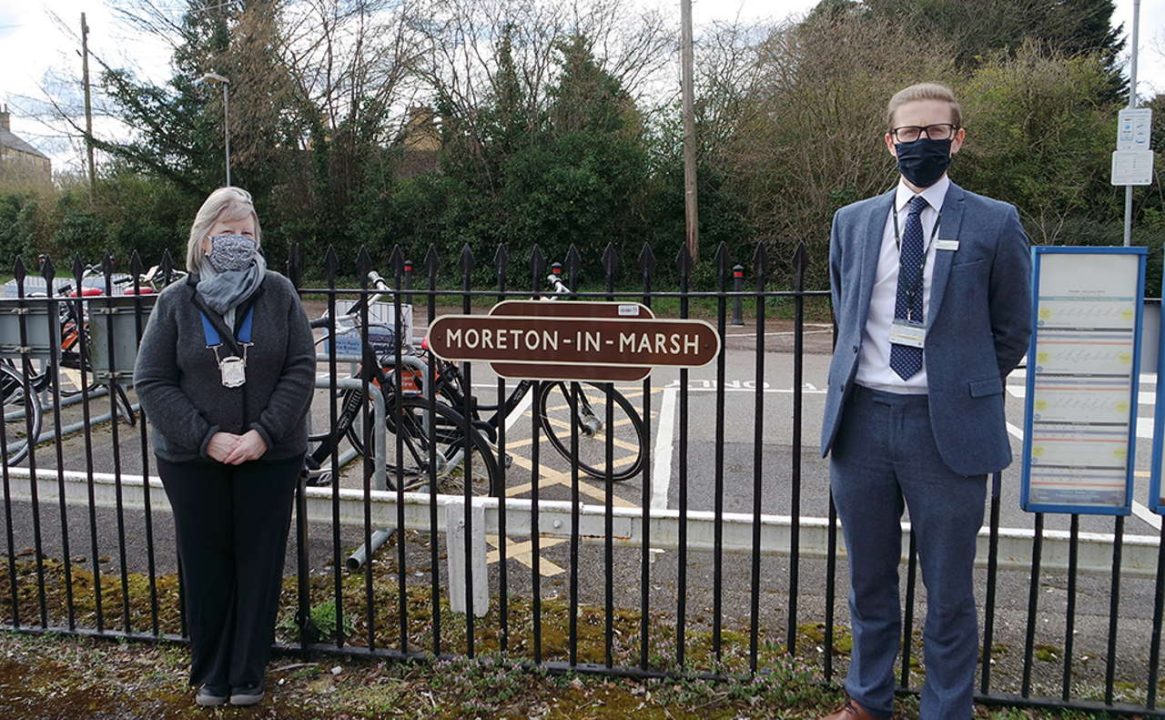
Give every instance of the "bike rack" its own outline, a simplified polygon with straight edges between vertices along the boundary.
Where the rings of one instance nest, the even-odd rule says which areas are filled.
[[[51,358],[61,342],[59,324],[54,313],[50,322],[50,308],[45,299],[26,298],[20,301],[12,299],[0,300],[0,357],[19,358],[36,357]]]
[[[96,380],[120,382],[132,379],[139,342],[137,331],[139,311],[141,315],[141,327],[145,325],[152,311],[156,296],[125,296],[107,298],[90,306],[89,336],[91,342],[90,363]]]
[[[65,302],[66,298],[26,297],[22,299],[4,298],[0,303],[0,357],[23,360],[35,359],[48,363],[60,353],[61,331],[54,312],[50,312],[51,303]],[[128,370],[113,373],[114,381],[119,376],[131,376],[138,343],[135,327],[123,321],[115,323],[118,347],[124,349],[122,355],[129,358]],[[61,427],[60,437],[78,432],[86,427],[86,422],[80,421]],[[113,411],[90,418],[89,426],[114,420]],[[82,393],[61,399],[59,406],[66,407],[82,402]],[[5,422],[17,421],[26,415],[22,408],[4,414]],[[47,430],[36,438],[34,445],[57,438],[56,430]],[[87,394],[91,400],[108,395],[108,388],[96,388]],[[140,404],[131,404],[132,412],[140,412]],[[42,399],[41,403],[48,410],[53,408]],[[90,329],[100,331],[98,323]],[[116,312],[127,313],[122,306]],[[22,330],[24,343],[20,342]],[[111,374],[106,371],[106,380]]]

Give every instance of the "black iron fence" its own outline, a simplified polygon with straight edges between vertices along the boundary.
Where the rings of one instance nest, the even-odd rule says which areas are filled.
[[[831,339],[826,293],[802,287],[807,258],[802,247],[792,258],[792,287],[772,288],[773,263],[762,246],[748,259],[715,254],[715,288],[692,288],[693,262],[683,251],[666,274],[646,246],[636,267],[623,269],[608,248],[602,278],[580,278],[578,251],[551,265],[537,251],[519,267],[502,246],[493,259],[497,283],[475,287],[476,259],[467,248],[450,274],[431,248],[417,266],[396,247],[379,268],[365,250],[346,268],[334,252],[306,267],[294,253],[287,272],[300,289],[320,342],[312,440],[299,494],[277,642],[282,647],[403,659],[498,653],[548,669],[642,676],[746,676],[794,661],[827,682],[838,682],[849,657],[844,558],[816,435]],[[185,624],[168,504],[151,470],[150,431],[132,389],[132,357],[157,291],[175,278],[169,257],[151,272],[134,255],[124,276],[115,275],[111,257],[98,269],[76,263],[62,279],[48,260],[30,277],[19,261],[0,306],[0,375],[5,421],[1,437],[5,571],[0,572],[0,623],[9,629],[181,641]],[[994,475],[978,567],[982,637],[979,701],[996,703],[1157,715],[1165,566],[1159,519],[1026,515],[1016,510],[1015,470]],[[486,364],[443,363],[413,340],[439,314],[484,314],[498,300],[531,298],[549,302],[612,301],[648,307],[657,317],[706,318],[722,337],[720,353],[708,368],[657,371],[646,379],[595,384],[503,379]],[[914,537],[904,529],[904,627],[899,686],[915,692],[925,674],[917,611],[926,595],[917,578]],[[673,290],[656,287],[661,276],[676,277]],[[101,294],[76,294],[73,289],[96,284]]]

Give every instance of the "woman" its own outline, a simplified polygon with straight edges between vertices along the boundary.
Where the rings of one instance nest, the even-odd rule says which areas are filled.
[[[307,444],[305,418],[310,406],[315,376],[314,346],[306,315],[290,281],[267,269],[259,248],[261,231],[249,193],[231,187],[214,190],[197,213],[187,245],[187,281],[168,287],[159,295],[142,339],[133,381],[151,426],[158,470],[174,513],[191,645],[191,683],[199,687],[195,700],[200,706],[253,705],[263,698],[265,668],[273,638],[293,496]]]

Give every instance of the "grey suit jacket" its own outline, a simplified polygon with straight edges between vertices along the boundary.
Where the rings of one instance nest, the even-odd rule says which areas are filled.
[[[967,476],[988,473],[1007,467],[1012,458],[1004,417],[1004,380],[1026,352],[1031,331],[1030,260],[1029,243],[1014,206],[972,193],[952,183],[943,202],[938,239],[959,241],[958,250],[936,250],[924,348],[931,423],[940,456],[953,471]],[[895,196],[893,191],[846,206],[834,215],[830,245],[830,270],[833,310],[837,325],[837,341],[830,367],[821,443],[822,455],[827,454],[837,433],[855,374],[885,225]]]

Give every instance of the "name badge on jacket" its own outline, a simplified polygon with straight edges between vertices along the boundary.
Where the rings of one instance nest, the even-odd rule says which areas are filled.
[[[895,319],[892,324],[890,332],[890,343],[917,348],[924,348],[926,330],[925,325],[901,319]]]

